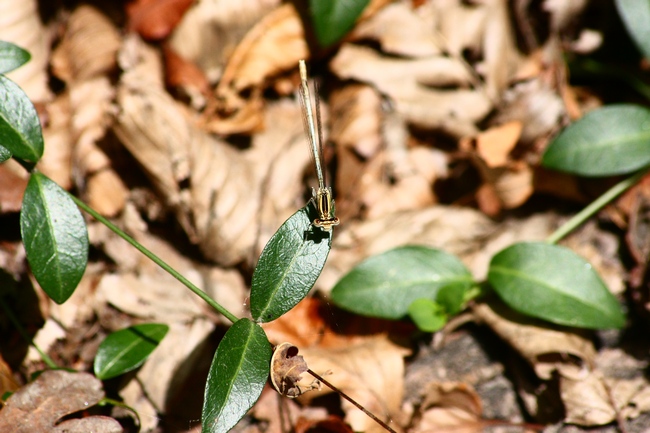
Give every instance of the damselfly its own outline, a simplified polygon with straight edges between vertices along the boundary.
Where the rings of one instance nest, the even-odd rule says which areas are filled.
[[[307,79],[306,65],[304,60],[299,60],[299,66],[301,82],[300,92],[300,97],[303,121],[310,147],[311,156],[314,163],[318,181],[318,189],[312,187],[313,200],[319,216],[313,221],[313,225],[329,231],[341,221],[335,216],[334,201],[332,197],[332,191],[330,187],[325,185],[325,178],[322,166],[323,158],[323,146],[320,110],[319,101],[317,91],[315,91],[315,99],[312,101]]]

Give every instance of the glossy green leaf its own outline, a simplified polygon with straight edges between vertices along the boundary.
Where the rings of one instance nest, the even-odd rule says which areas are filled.
[[[447,315],[444,308],[436,302],[428,299],[421,298],[414,301],[408,308],[408,314],[419,329],[425,332],[435,332],[441,329],[447,322]]]
[[[10,159],[12,155],[10,151],[4,147],[0,145],[0,163],[4,162],[9,159]]]
[[[262,328],[255,323],[247,319],[240,319],[226,333],[219,345],[212,362],[206,385],[202,417],[202,433],[226,433],[236,424],[257,401],[268,379],[272,352],[270,344]]]
[[[630,173],[650,165],[650,109],[632,104],[621,104],[607,106],[589,113],[579,120],[567,127],[549,146],[544,153],[542,163],[545,167],[585,176],[609,176]]]
[[[96,376],[103,380],[115,377],[135,369],[140,366],[159,344],[168,332],[169,326],[162,324],[140,324],[109,334],[99,347],[94,362],[94,371]]]
[[[626,323],[621,307],[615,296],[609,291],[599,276],[589,263],[567,248],[540,242],[541,243],[519,243],[505,249],[493,257],[489,266],[488,281],[503,301],[515,310],[530,316],[543,319],[557,324],[596,329],[620,328]]]
[[[24,195],[20,218],[21,234],[32,273],[43,289],[56,303],[62,303],[71,296],[84,273],[88,258],[88,237],[85,223],[78,208],[65,191],[50,179],[39,173],[33,173],[29,181]]]
[[[341,307],[358,314],[389,319],[400,319],[408,313],[409,306],[416,300],[422,298],[438,302],[450,302],[454,299],[462,300],[474,283],[472,276],[463,264],[455,257],[439,250],[421,246],[407,246],[394,249],[367,259],[357,266],[340,280],[333,289],[331,295],[333,301]],[[457,292],[459,297],[451,296],[452,292]],[[444,300],[438,296],[444,292]]]
[[[311,222],[315,217],[312,206],[308,205],[298,211],[287,220],[283,224],[267,243],[261,255],[253,275],[251,286],[250,305],[252,317],[259,322],[268,322],[274,320],[292,308],[306,296],[318,278],[323,268],[331,247],[332,233],[312,226]]]
[[[31,56],[27,51],[9,42],[4,41],[0,41],[0,74],[5,74],[21,66],[30,60]]]
[[[640,50],[646,58],[650,58],[650,1],[646,0],[615,0],[616,7],[628,32]]]
[[[328,47],[341,39],[347,32],[351,30],[355,22],[371,0],[310,0],[310,9],[315,33],[319,42],[322,47]]]
[[[0,75],[0,144],[11,152],[14,156],[27,161],[37,162],[43,154],[43,139],[39,117],[32,103],[20,87],[4,76]]]

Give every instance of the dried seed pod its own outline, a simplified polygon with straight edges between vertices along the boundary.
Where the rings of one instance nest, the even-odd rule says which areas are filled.
[[[302,356],[298,355],[298,347],[286,342],[276,346],[271,360],[271,373],[270,371],[271,382],[276,391],[282,395],[291,398],[295,398],[308,391],[316,389],[321,390],[321,382],[315,379],[310,385],[305,386],[298,383],[301,381],[301,374],[307,372],[308,368],[307,364]]]

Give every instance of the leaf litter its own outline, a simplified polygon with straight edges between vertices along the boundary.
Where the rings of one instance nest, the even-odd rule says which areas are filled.
[[[525,15],[542,11],[503,2],[372,1],[349,35],[330,53],[319,52],[294,5],[270,0],[241,2],[133,1],[125,11],[106,1],[50,12],[50,26],[41,26],[34,2],[0,2],[0,19],[15,25],[0,25],[0,39],[15,42],[32,52],[32,61],[11,75],[43,109],[46,154],[39,168],[67,189],[73,188],[94,207],[158,253],[238,316],[246,315],[246,279],[267,239],[308,198],[304,184],[313,182],[296,100],[297,59],[312,57],[318,75],[323,75],[322,102],[331,147],[325,157],[333,165],[338,214],[345,223],[337,230],[330,258],[316,288],[323,301],[313,297],[265,328],[272,342],[296,344],[308,365],[400,431],[479,431],[497,419],[519,423],[529,418],[544,423],[571,423],[583,428],[646,419],[649,408],[646,353],[631,356],[620,335],[608,342],[606,332],[595,335],[514,318],[491,303],[472,307],[468,315],[419,346],[407,343],[413,330],[368,319],[343,319],[325,299],[338,279],[364,258],[407,243],[434,246],[459,256],[477,278],[484,278],[490,256],[515,240],[543,240],[564,218],[552,211],[507,213],[523,209],[539,192],[585,204],[588,194],[574,178],[539,171],[539,157],[548,140],[569,120],[602,103],[596,95],[568,84],[562,50],[590,51],[603,41],[593,29],[575,27],[589,2],[543,2],[551,36],[533,47]],[[214,350],[212,339],[225,323],[170,278],[99,225],[90,224],[91,241],[102,257],[91,264],[76,294],[62,307],[40,298],[45,324],[36,337],[46,350],[60,354],[64,365],[87,370],[99,339],[108,332],[148,320],[170,324],[169,335],[142,368],[120,389],[120,397],[141,413],[143,431],[167,430],[160,416],[184,413],[181,431],[190,431],[198,420],[177,409],[190,383],[202,394],[198,372]],[[379,431],[377,425],[345,402],[334,410],[324,387],[284,402],[295,429],[330,428]],[[474,333],[461,320],[484,324],[517,354],[517,361],[491,352],[491,361],[471,373],[455,374],[466,360],[457,359],[445,367],[446,375],[431,374],[433,362],[422,362],[429,350],[438,354]],[[625,240],[637,262],[634,296],[646,321],[644,218],[643,183],[623,197],[606,215],[629,234]],[[617,254],[619,240],[592,224],[564,242],[591,261],[616,295],[624,291],[625,270]],[[69,378],[48,372],[14,392],[0,413],[0,422],[15,422],[18,407],[12,403],[28,393],[55,403],[36,431],[58,431],[73,422],[106,422],[105,432],[114,427],[113,420],[93,416],[57,423],[63,415],[86,408],[67,406],[50,394]],[[255,421],[267,421],[271,431],[284,431],[270,387],[239,431],[261,430]],[[2,192],[0,207],[3,215],[17,210],[15,195],[25,187],[14,179]],[[495,410],[488,386],[494,386],[509,409]],[[82,393],[102,386],[75,374]],[[23,371],[36,371],[40,365],[32,352]],[[2,376],[16,376],[21,367],[12,361]],[[0,263],[5,270],[11,254],[3,245]],[[561,34],[570,43],[560,46],[555,39]],[[47,87],[53,78],[61,82],[58,88]]]

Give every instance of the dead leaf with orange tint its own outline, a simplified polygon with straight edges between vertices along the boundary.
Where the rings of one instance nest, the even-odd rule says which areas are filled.
[[[330,332],[326,318],[326,313],[321,301],[315,298],[307,297],[300,302],[293,308],[276,320],[268,323],[264,323],[261,325],[271,343],[278,344],[289,341],[300,347],[307,347],[318,344],[322,339],[325,332]]]
[[[164,44],[163,49],[165,64],[165,78],[167,87],[178,88],[190,98],[190,103],[194,108],[199,109],[206,105],[206,100],[212,96],[209,81],[203,72],[197,65],[181,56],[170,44]]]
[[[308,58],[308,48],[304,38],[302,23],[293,5],[286,3],[267,15],[253,27],[241,41],[230,58],[215,92],[215,96],[218,102],[212,107],[207,107],[204,115],[206,129],[217,134],[249,133],[259,129],[262,124],[262,110],[261,90],[264,82],[274,75],[293,69],[300,59]],[[242,96],[242,91],[252,89],[248,98]]]
[[[104,396],[101,382],[89,373],[73,373],[61,370],[43,372],[38,378],[18,390],[8,398],[0,412],[0,431],[18,433],[58,433],[84,431],[79,430],[79,426],[95,424],[93,431],[100,433],[118,433],[123,431],[119,423],[114,419],[107,417],[89,417],[82,419],[70,419],[59,423],[62,417],[81,411],[85,411],[99,402]]]
[[[194,2],[194,0],[135,0],[125,6],[128,19],[128,28],[140,34],[144,39],[155,41],[163,39],[167,37],[181,20],[183,15]]]
[[[486,131],[479,133],[476,139],[476,150],[478,155],[486,164],[490,168],[505,166],[509,161],[509,153],[513,150],[519,139],[523,127],[520,121],[513,121],[502,125],[491,128]]]
[[[462,383],[450,382],[439,383],[435,382],[428,385],[423,391],[423,399],[414,423],[412,431],[416,433],[452,431],[459,433],[475,433],[482,432],[484,427],[481,422],[482,404],[479,396],[471,386]]]

